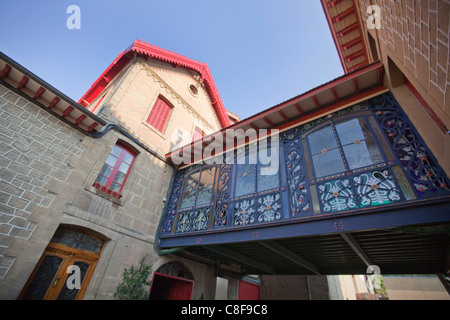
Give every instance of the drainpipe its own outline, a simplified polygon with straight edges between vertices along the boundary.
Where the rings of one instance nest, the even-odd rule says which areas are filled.
[[[309,277],[310,276],[306,275],[306,279],[307,285],[308,296],[309,300],[312,300],[312,297],[310,287]]]

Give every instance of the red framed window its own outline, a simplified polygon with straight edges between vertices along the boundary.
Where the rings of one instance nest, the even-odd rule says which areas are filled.
[[[120,144],[116,144],[113,148],[98,176],[96,180],[99,184],[103,186],[107,186],[111,191],[121,192],[127,178],[129,174],[136,157],[136,153],[124,146]]]
[[[164,100],[160,97],[158,97],[147,119],[147,123],[149,124],[156,129],[161,132],[163,132],[171,111],[172,107]]]
[[[195,141],[201,139],[205,135],[203,131],[200,128],[196,127],[195,128],[193,135],[192,141]]]

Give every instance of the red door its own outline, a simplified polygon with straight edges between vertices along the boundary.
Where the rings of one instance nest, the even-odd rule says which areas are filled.
[[[150,299],[155,300],[190,300],[192,294],[194,281],[190,280],[184,279],[155,272],[154,274],[150,291]]]
[[[238,299],[241,300],[259,300],[260,298],[260,287],[257,285],[249,283],[244,281],[240,281],[239,284],[239,288]]]

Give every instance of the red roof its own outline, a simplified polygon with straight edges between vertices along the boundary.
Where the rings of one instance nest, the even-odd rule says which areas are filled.
[[[85,107],[95,99],[133,57],[134,53],[144,56],[147,58],[152,58],[171,63],[177,66],[181,66],[198,72],[201,76],[215,111],[222,127],[226,127],[231,124],[225,108],[216,87],[207,63],[203,63],[181,55],[139,40],[135,40],[131,45],[116,58],[83,96],[78,103]]]

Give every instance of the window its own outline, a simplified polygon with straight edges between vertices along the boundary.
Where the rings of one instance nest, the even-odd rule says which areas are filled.
[[[205,134],[204,134],[203,130],[202,130],[198,127],[196,126],[194,131],[192,141],[196,141],[197,140],[202,139]]]
[[[308,137],[308,142],[316,178],[328,176],[345,171],[365,167],[383,162],[383,157],[374,139],[364,118],[361,117],[330,124],[312,133]]]
[[[198,94],[198,90],[196,86],[192,84],[189,86],[189,90],[190,92],[193,96],[197,96]]]
[[[111,190],[117,192],[121,192],[128,176],[131,168],[135,160],[136,154],[128,148],[120,144],[116,144],[111,152],[99,174],[95,182],[103,186],[107,186]]]
[[[186,178],[182,195],[180,209],[188,208],[194,206],[198,206],[212,203],[213,189],[216,171],[216,167],[207,167],[209,168],[204,168],[191,174]]]
[[[237,156],[235,197],[245,196],[244,195],[256,193],[280,187],[278,161],[275,163],[270,162],[269,164],[263,163],[268,161],[260,161],[266,158],[273,160],[272,153],[273,151],[269,145],[264,147],[260,147],[256,153],[255,147],[249,147],[248,153],[242,152]]]
[[[147,119],[147,123],[157,130],[162,133],[163,132],[170,114],[172,107],[164,100],[160,97],[158,97]]]

